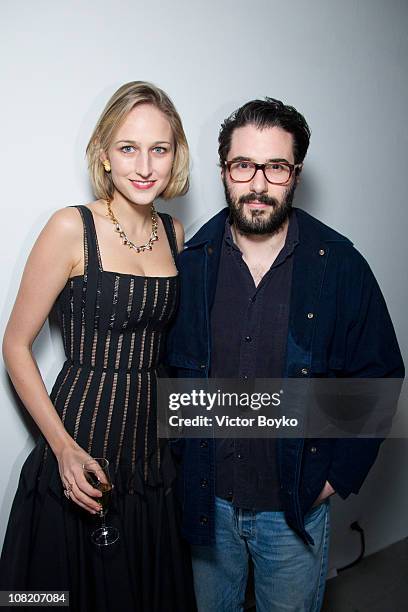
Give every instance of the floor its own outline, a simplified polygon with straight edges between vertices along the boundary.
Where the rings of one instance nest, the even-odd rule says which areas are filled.
[[[338,576],[327,581],[325,597],[322,612],[408,612],[408,537],[377,553],[364,558],[355,566],[338,574]]]

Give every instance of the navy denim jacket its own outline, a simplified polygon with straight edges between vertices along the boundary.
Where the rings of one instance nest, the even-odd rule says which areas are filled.
[[[299,223],[299,243],[295,251],[284,377],[404,377],[404,367],[393,327],[382,294],[368,265],[349,240],[300,209],[294,209]],[[367,439],[278,439],[278,466],[287,522],[307,543],[314,544],[304,527],[304,519],[327,479],[342,498],[358,492],[377,456],[381,440]],[[202,227],[187,244],[177,260],[181,289],[179,309],[168,336],[166,360],[174,377],[208,377],[211,356],[210,335],[210,312],[215,293],[218,267],[227,209],[223,209]],[[183,510],[182,534],[192,544],[211,544],[214,540],[214,450],[214,439],[190,439],[175,441],[172,446],[180,461],[180,493]]]

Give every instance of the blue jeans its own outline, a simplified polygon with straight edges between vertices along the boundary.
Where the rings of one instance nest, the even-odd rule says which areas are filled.
[[[248,557],[253,559],[256,606],[257,612],[317,612],[321,609],[327,572],[329,529],[329,501],[325,502],[312,509],[305,517],[305,527],[314,540],[314,546],[307,545],[287,526],[283,512],[254,512],[237,508],[223,499],[216,498],[215,519],[215,530],[216,544],[212,546],[192,546],[192,552],[195,590],[199,612],[239,612],[243,610],[248,572]]]

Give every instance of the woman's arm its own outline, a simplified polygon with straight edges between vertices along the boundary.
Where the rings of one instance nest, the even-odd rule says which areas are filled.
[[[21,400],[41,431],[58,460],[61,478],[64,484],[73,484],[71,499],[87,510],[98,510],[98,504],[87,495],[100,496],[99,492],[88,484],[82,472],[81,464],[90,458],[76,443],[65,429],[49,397],[37,364],[32,354],[32,345],[49,314],[56,299],[68,280],[72,269],[77,266],[83,256],[83,233],[82,222],[77,210],[68,208],[55,212],[40,234],[31,252],[26,264],[17,296],[3,339],[3,357],[12,382]]]

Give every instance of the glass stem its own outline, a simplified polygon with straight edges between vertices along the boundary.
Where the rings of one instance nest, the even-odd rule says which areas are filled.
[[[101,520],[101,526],[105,532],[106,528],[105,517],[105,513],[106,512],[102,511],[100,516]]]

